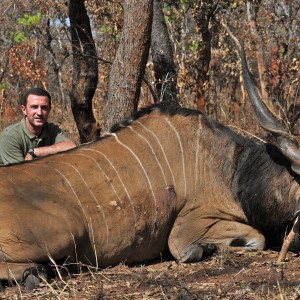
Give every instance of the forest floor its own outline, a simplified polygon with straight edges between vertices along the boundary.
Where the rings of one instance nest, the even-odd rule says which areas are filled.
[[[13,287],[7,287],[4,292],[0,292],[0,299],[141,299],[145,300],[168,299],[262,299],[300,299],[300,256],[288,252],[287,261],[282,265],[277,265],[278,252],[268,251],[257,252],[241,252],[217,254],[204,262],[188,264],[177,264],[174,260],[164,259],[133,266],[120,265],[98,271],[90,269],[77,275],[71,275],[64,279],[54,279],[48,283],[41,283],[39,287],[33,291],[27,292],[24,286],[20,284]]]

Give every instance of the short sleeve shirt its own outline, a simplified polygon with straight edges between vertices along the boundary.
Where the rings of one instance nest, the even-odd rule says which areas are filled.
[[[56,125],[51,123],[46,123],[39,137],[38,137],[33,134],[28,130],[25,121],[25,117],[21,121],[8,127],[4,129],[0,136],[0,165],[3,165],[15,163],[23,161],[30,148],[33,149],[39,147],[48,146],[62,142],[69,139],[62,133],[60,128]]]

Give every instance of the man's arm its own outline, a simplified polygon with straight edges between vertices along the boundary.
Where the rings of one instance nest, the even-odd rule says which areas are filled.
[[[50,146],[40,147],[34,149],[34,154],[37,158],[45,156],[52,154],[54,154],[71,149],[76,147],[76,145],[73,141],[69,140],[66,140]],[[32,160],[33,158],[33,156],[28,153],[27,153],[25,157],[25,160]]]
[[[9,164],[22,162],[24,160],[24,156],[23,151],[18,140],[14,137],[10,136],[4,134],[4,135],[1,136],[0,145],[0,154],[2,162],[5,165]]]

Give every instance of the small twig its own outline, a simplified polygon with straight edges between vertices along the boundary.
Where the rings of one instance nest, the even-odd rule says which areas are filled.
[[[63,278],[61,272],[59,270],[58,266],[50,254],[49,252],[48,255],[49,260],[53,263],[53,267],[54,266],[57,273],[61,281],[65,284],[67,283],[63,280]]]
[[[158,103],[159,101],[158,95],[157,94],[154,90],[152,86],[146,78],[144,76],[143,80],[149,89],[150,92],[152,96],[155,103]]]
[[[263,143],[267,143],[266,140],[264,140],[255,135],[250,133],[250,132],[247,131],[242,129],[242,128],[232,125],[226,125],[229,127],[237,129],[237,130],[242,132],[252,137],[257,139],[258,140]]]
[[[230,29],[224,22],[221,22],[221,25],[225,28],[229,35],[231,37],[237,48],[238,54],[240,54],[241,45],[238,39],[237,38]]]
[[[14,281],[16,284],[18,288],[21,298],[22,298],[22,293],[21,288],[18,282],[15,277],[10,268],[8,269],[9,271],[9,275],[11,275],[14,280]]]
[[[300,213],[298,211],[296,218],[294,222],[293,227],[287,236],[283,243],[277,262],[280,263],[284,262],[285,259],[290,245],[294,239],[296,234],[299,230],[299,215]]]
[[[97,56],[84,54],[85,53],[77,53],[71,52],[70,55],[83,57],[86,58],[91,58],[102,62],[103,63],[107,64],[112,65],[112,62],[110,61],[108,61]]]

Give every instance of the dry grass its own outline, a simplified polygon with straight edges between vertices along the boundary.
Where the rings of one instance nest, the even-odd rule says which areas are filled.
[[[0,299],[135,299],[145,299],[149,300],[164,299],[247,299],[251,300],[264,299],[300,299],[299,262],[299,256],[288,253],[289,262],[279,267],[276,263],[279,253],[270,251],[262,252],[249,252],[223,253],[214,256],[210,259],[199,263],[189,264],[178,264],[172,260],[154,261],[148,264],[135,265],[130,267],[123,264],[101,270],[90,268],[75,274],[66,272],[63,279],[54,278],[49,282],[42,282],[38,288],[28,293],[23,285],[7,288],[5,292],[0,294]],[[62,270],[66,270],[65,266],[61,267],[55,266]]]

